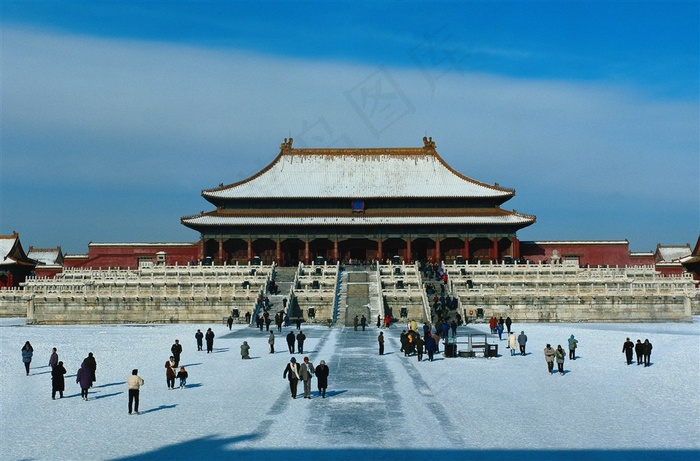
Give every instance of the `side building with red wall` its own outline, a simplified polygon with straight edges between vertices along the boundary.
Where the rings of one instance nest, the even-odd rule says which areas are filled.
[[[97,243],[89,242],[87,255],[65,255],[63,263],[64,268],[123,269],[136,269],[145,265],[163,264],[168,265],[181,265],[196,264],[198,256],[198,243]]]
[[[581,267],[588,267],[605,266],[616,267],[647,265],[654,265],[653,256],[649,258],[632,258],[629,249],[629,242],[625,240],[597,240],[593,241],[520,241],[521,261],[529,261],[533,263],[558,263]]]

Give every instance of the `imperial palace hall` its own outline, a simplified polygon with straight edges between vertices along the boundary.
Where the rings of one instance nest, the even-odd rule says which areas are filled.
[[[480,182],[455,171],[439,156],[433,138],[423,138],[423,147],[399,148],[297,149],[291,139],[285,139],[276,158],[265,168],[247,179],[203,191],[202,196],[214,206],[213,210],[180,219],[182,224],[200,233],[199,254],[201,259],[219,264],[258,260],[265,264],[292,265],[321,260],[352,262],[393,259],[409,263],[417,260],[452,261],[508,260],[520,258],[520,244],[516,234],[518,230],[535,223],[537,217],[503,209],[502,205],[516,194],[514,190]]]

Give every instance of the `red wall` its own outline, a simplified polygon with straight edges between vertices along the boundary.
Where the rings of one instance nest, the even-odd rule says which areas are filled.
[[[574,255],[579,257],[579,266],[597,266],[628,266],[633,265],[630,258],[629,249],[629,244],[626,242],[616,242],[612,243],[598,242],[584,243],[586,242],[520,242],[520,249],[521,257],[534,263],[543,262],[550,263],[555,249],[559,257],[562,261],[567,255]]]
[[[156,263],[156,253],[162,251],[166,253],[166,265],[185,265],[198,260],[198,243],[178,244],[164,244],[111,244],[89,245],[87,258],[64,258],[64,267],[105,268],[137,269],[141,258],[147,257]]]

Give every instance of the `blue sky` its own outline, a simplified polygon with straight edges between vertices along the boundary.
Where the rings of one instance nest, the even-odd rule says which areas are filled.
[[[538,222],[518,234],[522,240],[629,239],[632,251],[652,251],[657,244],[694,244],[700,230],[699,2],[196,2],[2,2],[2,125],[0,233],[20,232],[24,247],[62,247],[66,253],[84,253],[88,242],[157,241],[195,241],[199,235],[181,225],[178,218],[213,208],[200,195],[201,190],[241,180],[263,168],[274,158],[284,137],[293,136],[297,147],[361,147],[420,146],[423,135],[433,136],[442,157],[458,171],[475,179],[516,189],[517,195],[503,207],[538,216]]]

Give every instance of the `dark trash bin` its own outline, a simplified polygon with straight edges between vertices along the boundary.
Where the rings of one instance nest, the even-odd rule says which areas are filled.
[[[498,344],[487,344],[486,357],[498,357]]]
[[[457,357],[457,345],[455,344],[446,344],[445,347],[445,357]]]

